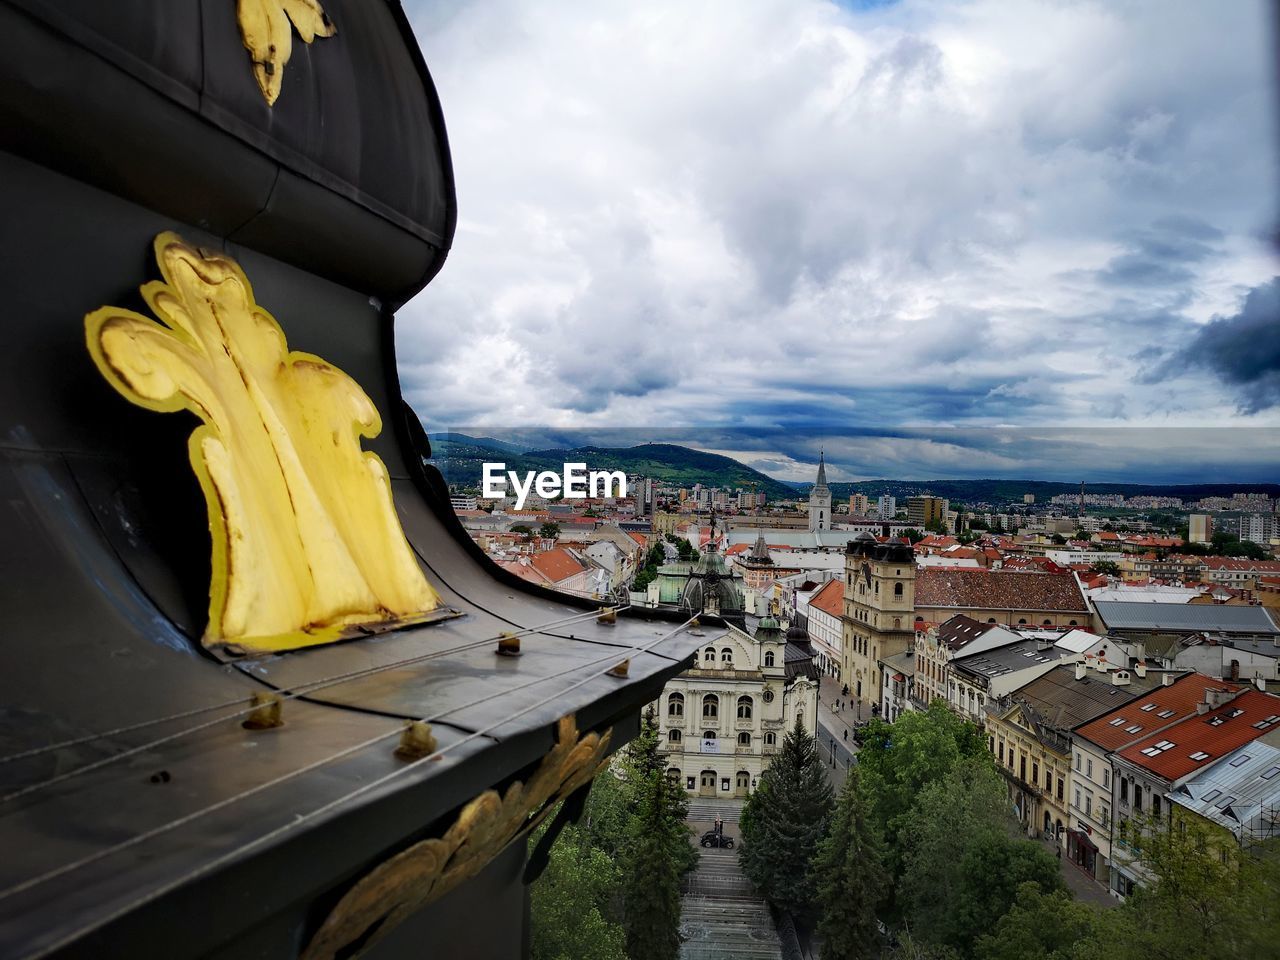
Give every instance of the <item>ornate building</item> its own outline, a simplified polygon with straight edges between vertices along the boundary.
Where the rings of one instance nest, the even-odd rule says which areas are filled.
[[[820,461],[816,481],[810,493],[808,512],[809,512],[809,529],[812,532],[831,530],[832,496],[826,480],[824,454],[820,453]]]
[[[784,634],[777,620],[768,616],[759,621],[754,635],[733,625],[709,630],[695,666],[668,682],[654,708],[660,724],[660,739],[670,778],[700,797],[745,797],[755,786],[770,757],[778,751],[785,733],[799,720],[806,731],[816,736],[818,677],[809,640],[803,628],[794,625]]]
[[[862,534],[848,544],[845,555],[844,632],[843,652],[846,659],[843,673],[851,692],[859,702],[869,707],[880,702],[880,678],[876,660],[905,652],[913,640],[916,567],[912,547],[905,543],[879,543],[869,534]]]

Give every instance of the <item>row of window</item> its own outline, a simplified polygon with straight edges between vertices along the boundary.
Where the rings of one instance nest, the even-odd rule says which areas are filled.
[[[1040,778],[1039,763],[1033,758],[1031,762],[1031,775],[1028,779],[1027,772],[1028,759],[1025,753],[1020,756],[1019,775],[1024,782],[1038,786]],[[989,746],[997,756],[1001,765],[1006,765],[1006,746],[1003,737],[997,742],[995,737],[989,737]],[[1053,793],[1054,783],[1053,769],[1046,767],[1044,774],[1044,788],[1047,793]],[[1056,796],[1058,801],[1063,801],[1065,793],[1065,778],[1057,777]],[[1012,742],[1007,749],[1007,768],[1014,771],[1015,750]]]
[[[737,743],[741,746],[750,746],[753,737],[750,732],[744,731],[737,734]],[[682,741],[683,737],[682,731],[676,727],[668,731],[668,739],[670,743],[678,743]],[[777,741],[775,733],[771,731],[764,734],[764,745],[768,747],[775,746]],[[717,732],[713,730],[704,730],[702,734],[702,740],[717,740]]]
[[[721,648],[720,653],[720,664],[732,667],[733,663],[733,652],[731,648]],[[716,657],[716,650],[713,646],[703,650],[703,663],[715,665]],[[775,655],[773,651],[766,651],[764,655],[764,667],[771,667],[775,666]]]
[[[707,718],[719,718],[719,696],[714,694],[706,694],[702,700],[702,717]],[[684,695],[678,692],[669,694],[668,699],[668,717],[682,717],[684,713]],[[753,709],[754,703],[752,697],[744,695],[737,698],[737,719],[751,719],[753,715]],[[767,703],[772,699],[772,693],[766,690],[764,697]]]

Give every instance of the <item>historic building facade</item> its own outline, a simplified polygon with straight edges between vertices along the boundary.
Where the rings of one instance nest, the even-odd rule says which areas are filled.
[[[911,545],[902,542],[879,543],[867,533],[848,543],[845,558],[845,579],[842,653],[845,659],[843,676],[857,702],[869,708],[881,701],[878,660],[904,652],[911,646],[914,635],[914,614],[916,566]]]
[[[809,529],[812,532],[831,530],[832,495],[826,480],[824,455],[820,454],[820,461],[816,481],[810,492],[808,512],[809,516]]]
[[[760,774],[781,745],[783,737],[798,721],[809,734],[816,735],[818,680],[812,650],[802,629],[794,627],[785,634],[775,618],[761,618],[754,635],[734,626],[706,630],[708,637],[698,655],[697,665],[668,682],[654,707],[660,728],[660,743],[669,777],[693,795],[708,797],[745,797],[757,784]]]

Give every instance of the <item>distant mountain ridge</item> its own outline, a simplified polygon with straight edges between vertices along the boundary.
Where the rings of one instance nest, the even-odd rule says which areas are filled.
[[[437,434],[430,436],[433,456],[430,461],[440,469],[448,483],[468,487],[479,487],[482,481],[483,463],[504,461],[506,469],[520,472],[549,470],[560,472],[566,462],[585,462],[589,470],[623,470],[630,474],[642,475],[671,485],[689,487],[699,482],[707,486],[739,488],[763,492],[769,500],[796,498],[796,488],[772,478],[731,458],[671,444],[648,444],[618,448],[591,446],[537,450],[522,450],[504,442],[458,434]]]
[[[626,447],[583,446],[568,448],[532,449],[501,440],[458,433],[431,433],[433,461],[449,483],[469,487],[480,487],[484,462],[505,462],[508,470],[524,471],[562,470],[565,462],[586,462],[589,469],[623,470],[678,486],[690,487],[699,482],[707,486],[760,490],[770,500],[806,498],[812,482],[793,483],[778,480],[728,457],[673,444],[652,443]],[[969,480],[902,481],[885,479],[829,483],[835,502],[845,501],[852,493],[862,493],[873,499],[885,493],[901,499],[924,491],[961,503],[1020,504],[1024,494],[1032,493],[1040,504],[1055,495],[1079,493],[1079,483],[989,478]],[[1280,497],[1280,484],[1217,483],[1190,484],[1086,483],[1086,493],[1178,497],[1188,502],[1211,496],[1229,496],[1234,493],[1264,493],[1273,498]]]

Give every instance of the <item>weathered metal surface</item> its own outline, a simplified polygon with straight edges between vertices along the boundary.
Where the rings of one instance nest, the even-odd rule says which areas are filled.
[[[0,0],[0,274],[7,345],[0,358],[0,752],[0,957],[295,956],[360,877],[415,844],[442,836],[467,802],[521,778],[553,748],[556,722],[573,713],[582,731],[614,729],[613,747],[635,733],[636,712],[684,662],[698,642],[632,611],[600,624],[590,603],[527,587],[488,563],[456,524],[437,476],[422,467],[422,428],[405,413],[396,374],[392,312],[440,268],[456,217],[445,133],[434,92],[399,6],[370,0],[325,0],[339,33],[319,44],[294,46],[275,106],[268,109],[249,69],[231,0]],[[168,230],[238,261],[292,349],[326,358],[355,380],[386,423],[364,446],[382,460],[413,560],[456,618],[317,648],[221,664],[199,642],[207,622],[212,548],[203,494],[186,458],[196,418],[184,411],[161,417],[127,403],[102,377],[85,348],[84,313],[106,303],[141,312],[135,290],[153,276],[152,239]],[[524,949],[520,850],[508,846],[484,869],[378,942],[375,957],[416,953],[427,928],[440,955],[512,956]],[[410,762],[394,755],[406,720],[429,722],[437,750]],[[521,633],[520,657],[496,655],[502,632]],[[254,697],[275,692],[282,725]],[[623,658],[631,662],[626,679],[604,674]]]

